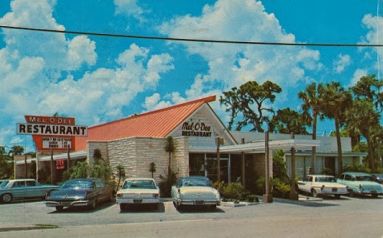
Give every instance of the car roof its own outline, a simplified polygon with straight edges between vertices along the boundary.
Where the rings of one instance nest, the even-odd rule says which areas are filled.
[[[370,176],[370,174],[362,172],[346,172],[342,173],[344,174],[347,175],[345,174],[356,176]]]
[[[329,175],[317,174],[311,174],[306,176],[310,176],[321,177],[335,177],[333,175]]]
[[[128,181],[139,180],[153,180],[154,182],[154,179],[152,178],[126,178],[124,181],[130,180]]]
[[[9,179],[8,181],[12,182],[23,181],[37,181],[34,179]]]
[[[186,177],[181,177],[178,179],[200,179],[211,180],[207,177],[203,176],[184,176]]]

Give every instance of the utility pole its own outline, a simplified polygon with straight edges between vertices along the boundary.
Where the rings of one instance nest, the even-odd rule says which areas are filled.
[[[273,199],[272,197],[270,183],[270,159],[269,140],[269,131],[268,129],[265,133],[265,193],[263,196],[263,202],[266,203],[271,203]]]
[[[50,165],[51,179],[51,184],[54,184],[54,169],[53,165],[54,167],[53,162],[53,149],[51,149],[51,161]]]
[[[291,171],[290,188],[290,193],[289,195],[290,199],[294,200],[298,200],[298,194],[296,190],[296,186],[295,179],[296,175],[295,170],[296,170],[295,161],[295,156],[296,150],[294,146],[292,146],[290,150],[291,154]],[[295,137],[293,133],[292,136],[293,141]]]
[[[223,138],[217,137],[216,136],[216,141],[217,149],[216,153],[217,159],[217,181],[220,182],[221,180],[220,162],[220,151],[221,139]]]

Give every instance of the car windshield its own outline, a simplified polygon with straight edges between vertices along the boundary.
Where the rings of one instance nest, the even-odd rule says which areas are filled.
[[[10,181],[5,180],[4,181],[0,181],[0,188],[4,188],[8,183]]]
[[[357,181],[372,181],[372,177],[367,175],[359,175],[361,176],[356,176],[355,179]]]
[[[69,189],[86,188],[92,188],[93,183],[91,182],[93,181],[85,180],[70,180],[72,181],[68,181],[61,186],[61,188],[65,189]]]
[[[212,185],[210,180],[209,180],[205,178],[186,178],[188,179],[184,179],[182,183],[182,186],[208,186],[210,187]]]
[[[123,189],[156,189],[156,186],[153,180],[128,180],[130,181],[125,181],[124,186],[123,184]]]
[[[331,176],[327,176],[325,177],[316,177],[316,182],[331,182],[329,183],[333,182],[336,182],[335,178]]]

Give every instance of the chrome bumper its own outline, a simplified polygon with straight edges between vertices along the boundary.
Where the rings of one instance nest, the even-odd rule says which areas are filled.
[[[70,201],[72,202],[64,201],[46,201],[46,206],[49,207],[55,207],[59,206],[66,207],[83,207],[91,205],[89,200],[78,200],[76,201]]]

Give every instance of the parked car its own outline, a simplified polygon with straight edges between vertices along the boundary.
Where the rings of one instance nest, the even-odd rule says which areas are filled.
[[[206,206],[212,209],[215,209],[217,205],[220,205],[220,194],[216,189],[212,187],[212,182],[208,178],[201,176],[191,176],[189,177],[182,177],[178,179],[176,183],[171,189],[171,194],[174,204],[176,208],[180,208],[182,206]]]
[[[337,198],[338,198],[342,195],[344,195],[348,194],[347,187],[344,185],[337,183],[335,177],[330,175],[308,175],[307,178],[302,181],[298,181],[298,189],[302,192],[306,193],[310,193],[313,197],[317,197],[319,195],[324,195],[326,196],[333,195]]]
[[[154,205],[158,209],[160,202],[159,189],[155,182],[153,178],[129,178],[124,181],[121,189],[117,192],[116,201],[119,204],[121,212],[127,209],[129,205],[140,205],[147,204]]]
[[[372,174],[372,176],[373,180],[381,184],[383,184],[383,174]]]
[[[33,179],[12,179],[8,180],[2,180],[0,187],[0,200],[5,203],[8,203],[16,199],[27,198],[40,198],[44,199],[47,193],[52,190],[56,189],[59,186],[53,185],[41,184],[37,182]]]
[[[341,175],[337,181],[339,183],[347,186],[348,192],[349,190],[350,195],[356,194],[363,195],[370,195],[374,197],[376,197],[379,195],[383,195],[383,186],[373,180],[372,176],[366,173],[356,172],[346,172],[342,174]]]
[[[58,189],[54,190],[47,194],[46,201],[46,207],[55,207],[58,212],[64,209],[62,208],[73,207],[86,207],[90,209],[94,209],[99,204],[102,202],[111,201],[114,199],[112,187],[106,184],[100,179],[90,178],[82,179],[75,179],[69,180],[62,184]]]

